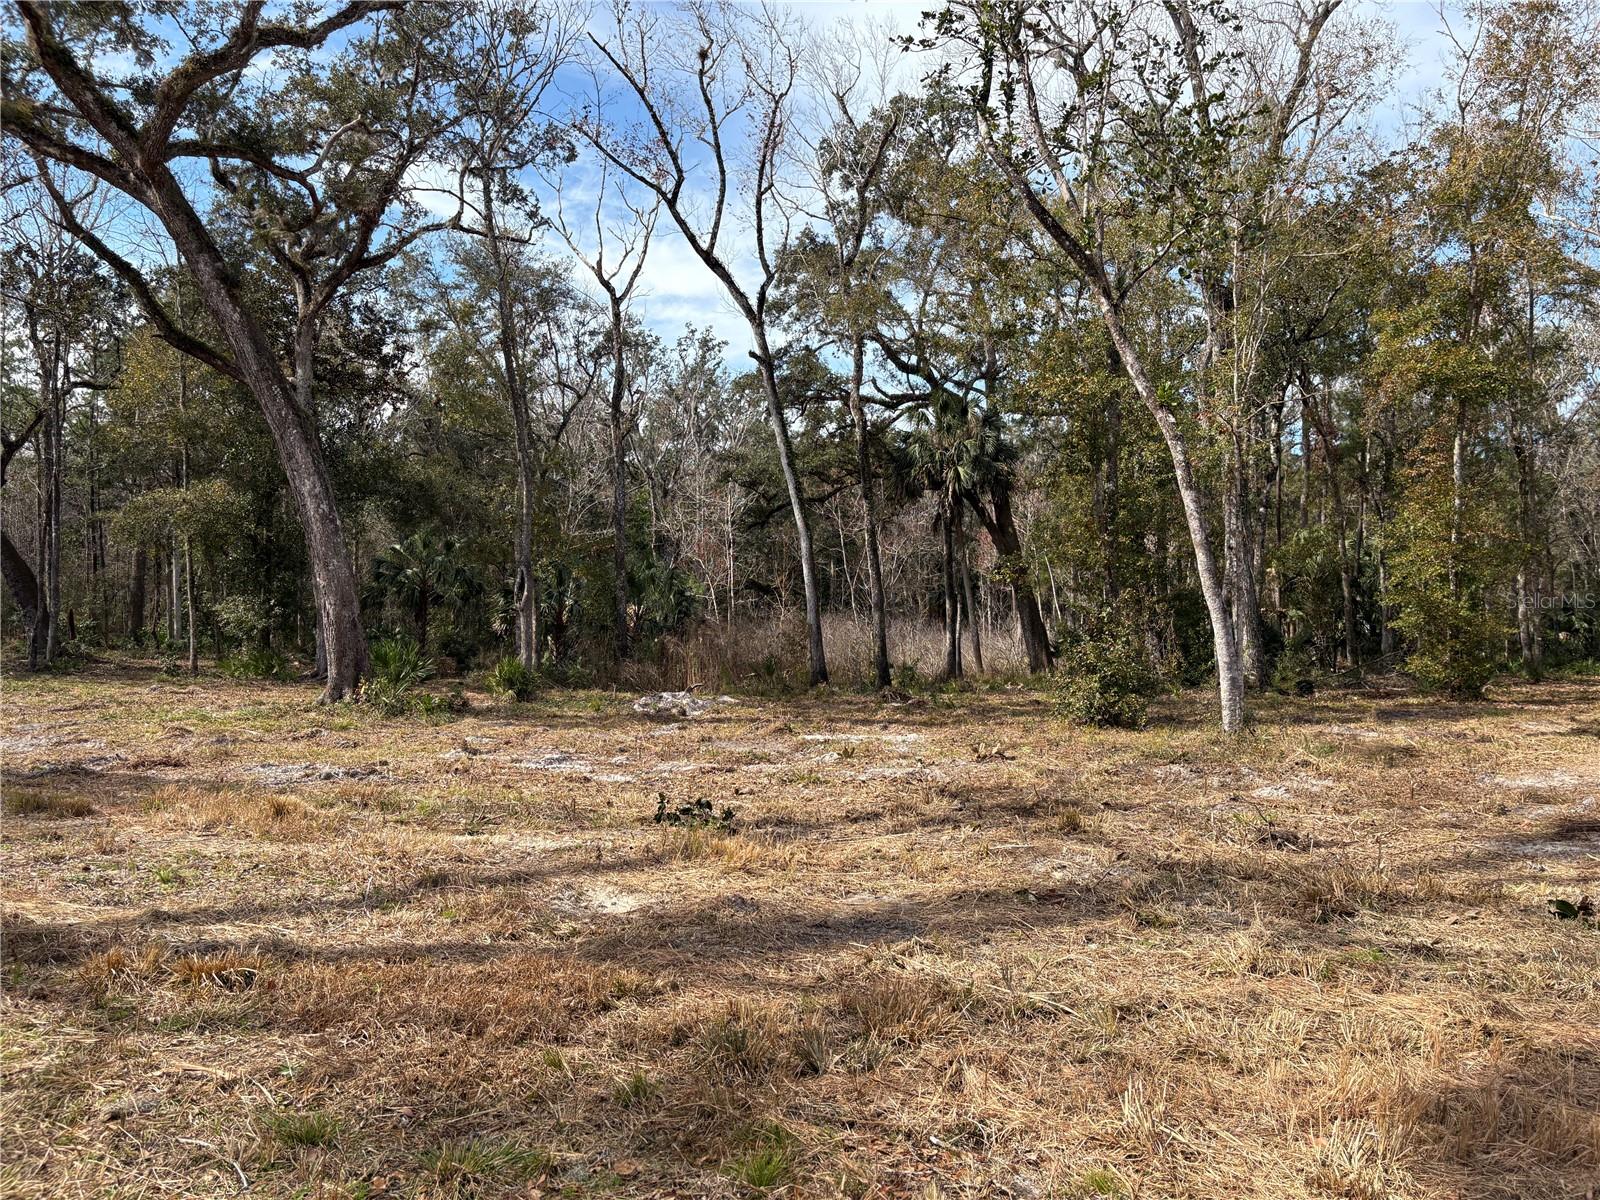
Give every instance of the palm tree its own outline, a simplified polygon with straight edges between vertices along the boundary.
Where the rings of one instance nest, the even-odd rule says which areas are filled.
[[[388,547],[374,562],[375,588],[382,595],[393,599],[411,610],[419,645],[427,647],[431,610],[439,604],[460,605],[473,584],[471,574],[456,558],[457,545],[452,538],[435,538],[422,531]]]
[[[929,406],[914,413],[903,442],[909,489],[931,493],[936,501],[935,526],[941,533],[943,549],[943,584],[946,640],[945,677],[958,678],[962,673],[956,551],[963,499],[992,472],[1003,452],[998,425],[991,406],[970,404],[965,396],[945,387],[932,392]],[[967,621],[973,621],[973,614],[968,610]]]

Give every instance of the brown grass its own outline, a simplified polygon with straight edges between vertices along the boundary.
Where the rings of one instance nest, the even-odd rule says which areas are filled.
[[[79,818],[94,814],[96,810],[91,802],[83,796],[53,794],[31,791],[13,791],[5,797],[4,810],[6,814],[14,816],[41,816],[59,818]]]
[[[1205,725],[1208,696],[1163,700],[1142,732],[1077,730],[1029,691],[940,692],[903,706],[845,693],[751,699],[675,724],[633,715],[626,696],[563,692],[434,724],[313,706],[309,689],[181,681],[107,665],[75,676],[12,677],[3,718],[38,732],[6,764],[5,1034],[0,1059],[0,1188],[7,1196],[228,1195],[333,1197],[1191,1197],[1491,1200],[1584,1196],[1600,1173],[1600,932],[1550,915],[1547,900],[1596,895],[1599,688],[1577,684],[1510,685],[1476,708],[1358,691],[1260,701],[1254,730],[1226,743]],[[656,795],[735,809],[734,831],[652,824]],[[747,643],[686,667],[736,671],[762,647]]]

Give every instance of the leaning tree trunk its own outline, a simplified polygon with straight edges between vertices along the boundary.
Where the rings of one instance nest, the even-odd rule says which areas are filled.
[[[870,594],[874,634],[874,667],[876,686],[880,689],[888,687],[891,681],[887,631],[887,609],[879,546],[876,483],[871,468],[869,448],[869,431],[861,392],[864,375],[864,339],[857,335],[852,342],[852,368],[849,391],[849,403],[855,436],[858,477],[862,493]]]
[[[235,278],[217,246],[187,200],[168,166],[152,167],[147,192],[139,197],[161,220],[192,275],[202,303],[230,349],[238,376],[258,403],[271,433],[305,536],[319,624],[323,634],[327,671],[322,701],[333,702],[351,697],[370,668],[367,640],[361,622],[360,598],[351,554],[345,542],[334,490],[323,456],[313,414],[305,410],[296,397],[261,326],[244,309],[234,291]]]
[[[1225,732],[1237,732],[1244,724],[1244,673],[1230,609],[1211,544],[1208,516],[1194,473],[1186,437],[1174,413],[1167,406],[1145,370],[1112,298],[1096,291],[1105,322],[1133,386],[1158,425],[1173,464],[1176,484],[1184,509],[1198,576],[1212,626],[1215,659],[1218,675],[1221,726]]]
[[[975,511],[994,545],[1000,572],[1013,589],[1020,637],[1030,673],[1040,673],[1050,670],[1053,659],[1048,630],[1024,555],[1011,504],[1011,482],[998,477],[990,486],[991,511],[976,503],[970,493],[966,498]]]
[[[774,364],[764,329],[752,322],[757,349],[755,353],[768,404],[769,416],[791,505],[799,546],[808,630],[809,681],[812,686],[827,683],[828,675],[822,631],[820,600],[812,539],[806,505],[793,459],[791,439],[778,388]]]

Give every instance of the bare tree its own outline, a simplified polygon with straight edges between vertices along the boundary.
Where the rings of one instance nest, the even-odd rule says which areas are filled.
[[[609,316],[607,338],[610,360],[608,396],[608,421],[611,463],[611,509],[614,581],[614,650],[619,662],[627,659],[630,651],[626,546],[627,482],[625,402],[628,394],[628,310],[644,266],[662,202],[658,196],[648,205],[635,203],[619,185],[614,191],[615,202],[624,215],[619,223],[608,223],[606,212],[607,198],[612,192],[608,163],[603,162],[592,208],[592,241],[568,217],[560,177],[553,180],[557,197],[554,227],[603,292]]]
[[[604,158],[658,198],[688,246],[720,283],[748,325],[797,535],[807,620],[810,682],[815,686],[829,679],[822,630],[820,593],[807,504],[797,471],[770,335],[770,302],[780,256],[794,231],[795,213],[781,193],[779,173],[793,130],[792,111],[799,82],[802,36],[793,18],[771,5],[744,7],[712,2],[690,4],[670,14],[649,5],[635,12],[623,4],[613,9],[610,37],[589,36],[601,66],[609,68],[644,112],[643,122],[608,125],[593,108],[573,126]],[[753,283],[740,282],[730,234],[736,198],[749,206],[741,212],[753,241]]]
[[[70,402],[76,392],[104,387],[93,379],[95,328],[113,307],[104,276],[93,258],[77,247],[59,221],[50,219],[48,197],[62,185],[45,174],[50,169],[35,159],[35,176],[7,200],[22,196],[26,203],[9,214],[4,262],[0,264],[0,288],[21,318],[16,324],[31,351],[37,378],[38,413],[14,444],[8,440],[7,460],[31,438],[35,438],[38,503],[36,596],[30,620],[30,668],[56,659],[62,639],[62,584],[63,486],[67,468],[67,425]],[[103,209],[103,200],[92,183],[72,196],[73,207]],[[14,545],[11,568],[24,592],[33,572]]]

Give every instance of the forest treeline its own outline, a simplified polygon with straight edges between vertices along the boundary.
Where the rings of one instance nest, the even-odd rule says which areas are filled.
[[[1599,26],[1592,0],[1494,1],[1439,15],[1438,86],[1397,101],[1412,59],[1376,12],[1331,0],[958,1],[929,14],[911,34],[807,19],[785,5],[523,3],[82,5],[21,0],[4,14],[3,505],[7,648],[32,670],[97,647],[135,646],[249,675],[316,671],[328,700],[347,698],[407,641],[442,668],[603,680],[665,678],[694,638],[721,637],[727,664],[768,677],[890,684],[933,636],[924,675],[1047,670],[1089,688],[1088,710],[1118,720],[1117,693],[1213,680],[1224,729],[1240,727],[1251,688],[1301,685],[1327,672],[1404,668],[1426,686],[1472,696],[1499,670],[1539,671],[1600,658]],[[651,305],[690,271],[709,284],[707,310],[676,331]]]

